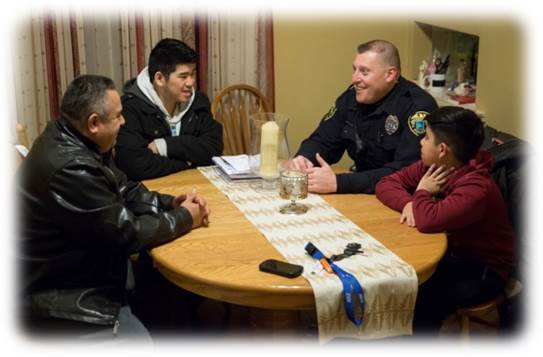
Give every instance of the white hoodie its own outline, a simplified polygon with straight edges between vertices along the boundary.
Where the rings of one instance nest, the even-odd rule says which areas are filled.
[[[172,116],[170,116],[153,86],[150,80],[148,69],[146,66],[140,73],[137,78],[137,84],[142,93],[165,114],[165,118],[171,130],[172,136],[178,136],[181,129],[181,121],[184,115],[187,113],[193,102],[195,97],[195,91],[193,87],[192,91],[192,95],[190,99],[187,103],[179,103],[176,107]],[[154,139],[154,142],[160,155],[167,157],[167,145],[164,138]]]

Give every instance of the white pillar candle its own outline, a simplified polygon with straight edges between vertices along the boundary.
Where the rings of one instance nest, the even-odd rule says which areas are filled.
[[[278,156],[279,126],[273,121],[269,121],[262,125],[261,134],[260,163],[260,169],[259,173],[262,178],[275,178],[279,177],[277,164]]]

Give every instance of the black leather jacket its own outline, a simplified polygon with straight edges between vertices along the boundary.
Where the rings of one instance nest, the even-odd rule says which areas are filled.
[[[113,324],[123,301],[127,286],[128,258],[130,254],[168,242],[190,230],[192,225],[191,214],[184,208],[172,208],[173,197],[149,191],[142,184],[128,181],[123,173],[114,166],[110,153],[100,155],[96,146],[61,119],[49,123],[42,135],[35,141],[31,151],[19,169],[17,181],[19,235],[18,258],[21,266],[19,279],[24,301],[23,313],[29,313],[101,324]]]
[[[122,98],[123,113],[126,123],[120,129],[117,142],[115,159],[118,166],[132,180],[143,180],[163,176],[193,167],[200,166],[213,165],[212,156],[221,156],[223,149],[222,125],[214,119],[211,113],[209,99],[203,94],[197,91],[193,103],[181,121],[181,130],[178,136],[172,136],[170,128],[166,121],[164,113],[143,94],[135,79],[128,82],[125,86]],[[164,138],[168,149],[168,157],[161,156],[153,153],[147,148],[148,144],[158,138]]]

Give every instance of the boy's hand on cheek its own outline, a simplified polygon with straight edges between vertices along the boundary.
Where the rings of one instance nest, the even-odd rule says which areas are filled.
[[[454,171],[454,167],[447,169],[444,165],[437,167],[437,164],[432,164],[429,168],[425,174],[421,179],[417,187],[417,190],[423,189],[429,192],[433,195],[437,194],[440,191]]]

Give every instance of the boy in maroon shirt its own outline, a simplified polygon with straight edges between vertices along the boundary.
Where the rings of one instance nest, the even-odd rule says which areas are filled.
[[[512,268],[515,247],[514,234],[508,219],[506,206],[499,189],[489,174],[494,162],[489,152],[479,150],[484,138],[483,124],[477,115],[472,111],[458,107],[442,107],[426,118],[426,135],[421,141],[421,160],[380,180],[376,187],[376,195],[386,205],[401,212],[400,222],[428,233],[446,231],[448,240],[448,249],[432,277],[419,287],[413,326],[415,332],[425,331],[437,333],[442,322],[447,316],[459,308],[479,303],[494,297],[502,290]]]

